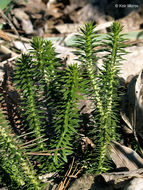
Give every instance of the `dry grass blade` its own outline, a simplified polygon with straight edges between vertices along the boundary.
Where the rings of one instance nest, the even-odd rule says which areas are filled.
[[[62,148],[58,149],[54,149],[46,151],[36,152],[29,152],[28,154],[28,152],[25,154],[30,155],[40,155],[47,156],[54,155],[54,154],[55,151],[64,149],[65,148]],[[56,154],[59,156],[60,156],[60,154]],[[53,152],[53,153],[49,153],[49,152]],[[34,144],[36,144],[35,142]]]
[[[41,143],[46,141],[50,138],[47,138],[43,140],[35,143],[26,145],[21,147],[22,148],[26,148],[36,145],[37,143]],[[42,137],[42,136],[33,140],[31,141],[36,141],[38,139]]]
[[[36,155],[41,156],[54,156],[54,153],[48,153],[34,152],[25,153],[28,155],[33,155],[31,156],[35,155],[38,156]],[[60,154],[57,155],[60,156]]]
[[[40,137],[29,141],[21,145],[22,148],[24,145],[24,148],[26,144],[27,145],[31,143],[32,142],[34,142],[39,139],[44,137],[44,135]]]

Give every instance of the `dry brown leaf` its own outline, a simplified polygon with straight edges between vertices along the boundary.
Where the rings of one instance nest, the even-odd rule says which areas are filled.
[[[121,114],[122,119],[123,119],[127,126],[125,130],[126,133],[133,133],[136,140],[140,148],[140,150],[143,154],[143,150],[141,144],[142,144],[139,137],[142,137],[143,139],[143,70],[141,70],[139,74],[134,76],[134,77],[131,76],[132,79],[131,80],[128,85],[127,93],[124,97],[123,100],[123,104]]]
[[[109,146],[110,153],[110,157],[113,161],[115,164],[117,168],[127,168],[129,171],[132,170],[138,169],[143,167],[143,159],[134,151],[132,149],[120,144],[121,143],[118,143],[114,141],[113,140]]]
[[[143,176],[143,168],[139,169],[130,171],[120,172],[104,173],[100,175],[104,178],[105,182],[110,183],[112,183],[112,186],[116,189],[120,188],[124,188],[130,181],[130,180],[135,178],[138,179],[142,178]]]
[[[83,136],[85,137],[82,137],[82,141],[85,143],[85,147],[88,147],[89,144],[92,148],[96,148],[96,146],[92,141],[92,140],[87,137]]]
[[[143,139],[143,70],[142,70],[137,78],[135,86],[135,113],[134,118],[136,119],[134,119],[136,123],[135,122],[135,127],[136,133],[140,135]]]

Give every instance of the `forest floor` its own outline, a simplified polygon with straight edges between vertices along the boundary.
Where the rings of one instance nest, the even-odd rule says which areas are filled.
[[[123,33],[126,33],[130,47],[126,48],[131,54],[126,55],[121,70],[120,77],[126,93],[130,99],[127,101],[132,103],[132,94],[128,94],[130,92],[135,93],[132,85],[130,82],[133,78],[138,75],[143,68],[142,59],[143,61],[143,4],[139,4],[135,1],[131,4],[120,4],[118,1],[98,0],[28,0],[27,2],[23,0],[16,1],[13,1],[5,7],[0,3],[0,28],[0,60],[1,64],[0,69],[0,82],[3,83],[5,79],[5,72],[7,75],[7,81],[9,80],[9,76],[11,71],[10,68],[16,60],[20,57],[22,53],[26,53],[30,48],[30,41],[35,35],[52,41],[57,52],[60,53],[60,56],[65,64],[70,64],[74,61],[75,55],[71,52],[75,49],[72,46],[74,42],[74,35],[79,32],[79,28],[89,21],[93,21],[97,26],[97,32],[103,35],[108,32],[111,25],[116,19],[123,27]],[[70,190],[89,190],[87,189],[96,190],[112,190],[116,189],[121,190],[142,190],[139,186],[143,186],[143,170],[141,166],[143,166],[143,159],[136,153],[133,151],[129,141],[127,147],[119,143],[113,158],[114,163],[119,170],[119,172],[103,174],[97,177],[93,175],[87,175],[85,174],[78,179],[73,179],[73,183],[69,189]],[[12,88],[11,84],[7,82],[7,91],[9,91],[13,98]],[[129,125],[126,117],[122,112],[121,114],[123,121],[126,125]],[[135,183],[139,185],[134,188]],[[122,153],[121,149],[126,153]],[[122,157],[120,161],[118,157]],[[125,167],[127,171],[124,170]]]

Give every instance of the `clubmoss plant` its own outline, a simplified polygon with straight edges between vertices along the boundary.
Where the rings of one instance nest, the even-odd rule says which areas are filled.
[[[76,53],[80,57],[78,59],[81,63],[81,69],[84,70],[84,74],[83,81],[86,76],[87,83],[92,85],[88,85],[88,89],[89,95],[92,99],[94,104],[93,108],[96,114],[97,126],[93,128],[89,133],[92,134],[94,142],[97,146],[95,153],[96,157],[96,162],[95,159],[91,169],[92,173],[95,169],[97,173],[106,172],[110,168],[106,158],[107,147],[111,140],[117,140],[117,136],[116,132],[118,119],[117,112],[118,114],[118,101],[119,95],[118,97],[119,77],[119,69],[121,64],[122,56],[127,53],[122,49],[126,47],[123,43],[125,39],[121,33],[122,28],[118,22],[114,22],[111,28],[111,33],[108,33],[107,36],[100,45],[101,50],[100,48],[97,52],[96,47],[98,44],[98,40],[97,42],[98,37],[94,31],[95,26],[91,23],[86,24],[84,28],[81,29],[81,33],[78,38],[76,47],[79,49]],[[101,51],[105,51],[105,55],[103,58],[103,68],[98,70],[98,63],[96,53]],[[87,89],[87,86],[84,87]]]
[[[27,132],[31,131],[35,132],[32,135],[37,139],[38,147],[42,150],[44,150],[44,146],[45,146],[43,142],[41,144],[43,133],[43,127],[44,123],[43,123],[41,118],[40,117],[40,111],[38,105],[37,106],[36,88],[34,84],[34,77],[32,71],[32,57],[28,55],[22,55],[22,57],[16,64],[15,76],[14,77],[15,81],[17,84],[17,89],[20,89],[21,97],[21,111],[25,117],[25,118],[28,122],[28,127]]]
[[[102,102],[100,99],[101,99],[99,92],[100,92],[100,88],[98,84],[97,77],[97,56],[94,54],[98,52],[95,48],[99,46],[98,36],[94,31],[94,30],[96,26],[91,23],[87,23],[86,25],[85,23],[85,28],[81,28],[81,35],[79,35],[76,41],[76,44],[77,52],[75,52],[78,56],[78,60],[80,61],[82,65],[82,69],[84,74],[83,80],[88,77],[90,79],[87,81],[87,85],[88,85],[90,80],[91,85],[92,85],[93,93],[92,93],[96,99],[95,101],[96,101],[97,106],[100,113],[103,114]]]
[[[63,160],[67,163],[67,156],[72,154],[73,152],[73,139],[75,139],[74,135],[78,136],[78,130],[80,121],[79,118],[79,110],[77,106],[78,99],[83,97],[78,94],[80,93],[79,86],[80,76],[77,64],[72,64],[74,65],[71,65],[63,71],[63,75],[60,80],[60,85],[63,87],[60,90],[63,95],[61,102],[59,102],[57,106],[57,110],[55,116],[55,121],[54,125],[55,131],[55,137],[53,144],[53,148],[55,148],[54,161],[56,163],[58,163],[58,160]]]
[[[26,156],[25,152],[22,151],[19,146],[20,145],[15,136],[12,135],[8,124],[0,109],[0,150],[1,154],[0,161],[0,167],[3,173],[7,180],[6,181],[7,184],[10,189],[22,189],[33,190],[31,189],[39,190],[43,189],[41,184],[36,176],[36,172],[33,169],[33,167],[28,160],[28,158]]]
[[[5,156],[1,156],[0,166],[9,176],[12,182],[16,184],[19,189],[24,187],[38,190],[39,184],[32,169],[26,159],[29,157],[32,164],[36,162],[38,168],[32,165],[39,173],[43,172],[45,173],[53,171],[61,172],[70,160],[72,156],[77,157],[77,162],[81,161],[77,155],[80,152],[83,159],[81,163],[83,163],[89,172],[100,173],[105,172],[110,169],[109,163],[106,155],[108,145],[113,140],[117,140],[118,136],[116,132],[118,123],[118,106],[119,94],[118,90],[119,82],[119,72],[122,59],[122,55],[126,54],[125,50],[124,37],[121,33],[122,29],[119,23],[114,22],[111,28],[111,33],[107,34],[103,41],[98,40],[99,35],[96,34],[95,27],[92,23],[87,23],[84,28],[81,28],[81,32],[77,39],[76,44],[77,49],[76,54],[80,63],[79,65],[75,63],[68,66],[64,67],[59,59],[51,42],[37,37],[32,40],[31,44],[32,48],[28,54],[24,54],[15,65],[14,76],[14,80],[20,96],[19,111],[23,120],[23,141],[26,140],[25,145],[30,141],[35,143],[22,147],[22,151],[18,148],[20,143],[10,136],[4,124],[0,125],[0,144],[2,155],[9,155],[10,160]],[[94,125],[89,124],[93,121],[89,121],[88,133],[86,135],[92,140],[96,147],[85,151],[87,154],[84,159],[84,153],[81,151],[80,134],[85,131],[82,129],[79,105],[78,104],[85,94],[92,102],[92,119],[94,118]],[[102,58],[102,68],[98,68],[99,59],[98,52],[104,52],[105,54]],[[40,162],[39,156],[27,157],[26,154],[27,151],[36,153],[40,152]],[[1,119],[3,117],[0,112]],[[31,135],[26,136],[27,133]]]

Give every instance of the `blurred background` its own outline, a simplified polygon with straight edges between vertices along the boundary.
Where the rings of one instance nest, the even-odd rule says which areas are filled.
[[[127,31],[134,30],[138,30],[143,28],[143,0],[82,0],[0,0],[0,7],[8,17],[20,34],[25,36],[30,37],[34,35],[44,36],[51,36],[70,33],[72,32],[76,32],[79,24],[84,23],[88,21],[92,21],[99,25],[115,20],[119,20],[124,26],[124,31],[129,32]],[[6,31],[13,32],[10,27],[8,23],[7,24],[3,18],[0,19],[1,27]],[[105,29],[101,31],[106,33],[106,26]],[[71,24],[68,26],[64,24]]]

